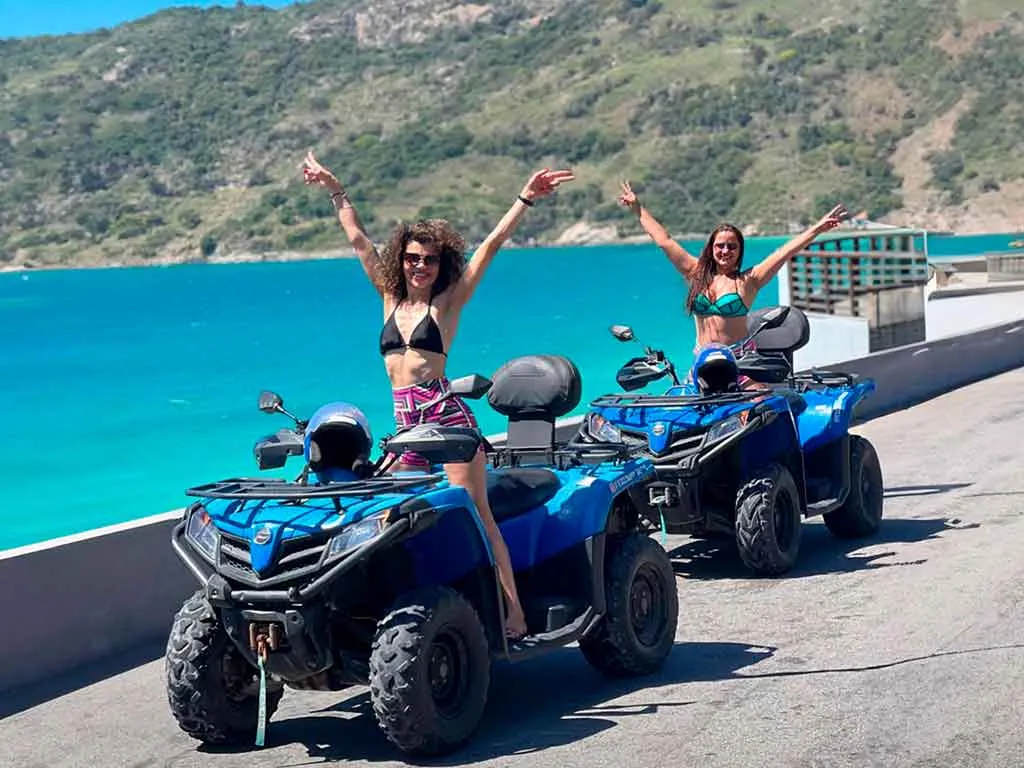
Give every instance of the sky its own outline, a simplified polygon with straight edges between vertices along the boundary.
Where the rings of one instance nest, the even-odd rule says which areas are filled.
[[[181,6],[210,7],[217,5],[230,6],[235,4],[234,0],[0,0],[0,38],[87,32],[109,27],[149,15],[164,8]],[[291,4],[292,0],[247,0],[247,5],[262,5],[276,8]]]

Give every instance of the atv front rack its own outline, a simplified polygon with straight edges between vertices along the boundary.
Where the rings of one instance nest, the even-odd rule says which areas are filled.
[[[692,406],[717,406],[743,402],[766,396],[765,390],[752,389],[711,395],[669,395],[633,394],[610,394],[601,396],[590,402],[590,407],[647,408],[683,407]]]
[[[382,493],[395,492],[412,487],[435,484],[445,479],[444,474],[420,474],[407,477],[377,477],[353,481],[308,485],[286,480],[251,478],[235,478],[218,481],[189,488],[184,492],[187,496],[207,498],[258,500],[295,500],[315,498],[362,497],[371,497]]]

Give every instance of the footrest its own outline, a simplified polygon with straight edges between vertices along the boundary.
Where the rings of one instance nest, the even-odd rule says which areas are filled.
[[[840,504],[838,498],[828,498],[812,503],[807,506],[807,514],[810,515],[825,513],[829,512],[841,505]]]

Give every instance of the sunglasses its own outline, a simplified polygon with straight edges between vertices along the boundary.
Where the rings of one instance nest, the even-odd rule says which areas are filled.
[[[720,250],[731,251],[735,251],[739,249],[739,244],[734,242],[723,242],[721,243],[714,243],[714,248]]]
[[[416,266],[420,265],[427,266],[434,266],[439,264],[439,256],[432,254],[415,254],[406,252],[404,255],[405,264],[409,266]]]

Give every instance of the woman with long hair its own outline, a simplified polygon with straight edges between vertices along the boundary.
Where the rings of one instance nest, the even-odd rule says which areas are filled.
[[[659,246],[690,286],[685,307],[695,319],[698,348],[715,342],[734,348],[748,335],[746,317],[760,289],[770,282],[783,265],[808,246],[817,236],[838,226],[849,213],[840,203],[817,222],[773,252],[759,264],[743,270],[744,237],[739,227],[726,223],[720,224],[710,234],[699,257],[694,257],[681,246],[638,200],[627,180],[621,186],[620,203],[638,216],[640,224],[653,241]],[[739,354],[746,350],[733,349]]]
[[[505,215],[466,262],[464,238],[445,220],[433,219],[398,224],[380,253],[367,235],[352,203],[337,177],[318,162],[311,150],[304,159],[304,182],[328,189],[341,225],[368,276],[382,300],[384,324],[380,334],[380,350],[391,383],[396,424],[400,427],[421,423],[478,427],[467,404],[457,396],[431,407],[428,403],[447,391],[446,360],[463,310],[494,256],[511,235],[524,213],[538,201],[575,178],[570,170],[541,169],[530,177]],[[469,463],[444,466],[451,483],[466,488],[477,508],[492,545],[508,607],[505,630],[512,639],[519,639],[528,631],[517,591],[509,554],[488,503],[486,483],[486,458],[482,451]],[[428,468],[428,461],[415,454],[402,454],[395,466],[400,472]]]

